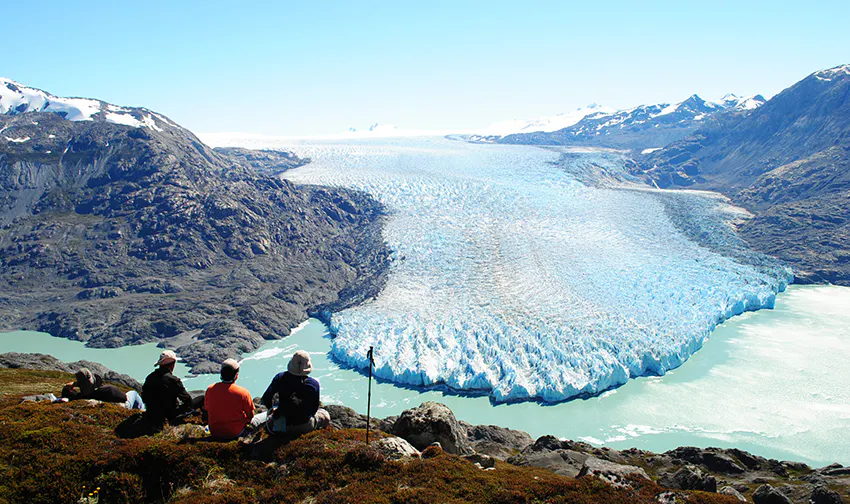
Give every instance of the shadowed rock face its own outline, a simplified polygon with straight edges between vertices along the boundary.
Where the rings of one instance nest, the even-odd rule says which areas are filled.
[[[70,122],[53,113],[30,113],[0,117],[0,286],[0,330],[35,329],[104,348],[157,340],[174,349],[198,372],[217,372],[222,359],[256,349],[264,340],[284,337],[312,311],[340,309],[378,294],[385,280],[389,254],[381,237],[382,209],[374,200],[353,191],[300,186],[255,172],[243,156],[229,157],[212,151],[186,130],[163,120],[157,129],[132,127],[97,121]]]
[[[311,159],[302,159],[289,152],[273,150],[255,150],[236,147],[215,147],[214,151],[251,168],[260,173],[274,176],[293,168],[309,163]]]
[[[739,226],[740,233],[755,248],[783,259],[794,267],[798,281],[850,285],[850,163],[850,65],[813,74],[787,89],[750,114],[745,116],[727,115],[721,116],[686,138],[638,159],[645,179],[661,187],[683,187],[717,190],[754,213],[755,218]]]

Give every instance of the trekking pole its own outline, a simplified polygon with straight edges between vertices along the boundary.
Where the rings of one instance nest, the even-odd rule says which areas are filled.
[[[369,381],[368,385],[367,406],[367,412],[366,435],[366,444],[369,445],[370,419],[371,397],[372,367],[374,363],[373,356],[373,347],[371,346],[367,353],[367,357],[369,361]]]

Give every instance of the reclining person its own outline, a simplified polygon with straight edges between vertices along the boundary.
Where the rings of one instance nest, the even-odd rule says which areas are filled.
[[[317,380],[308,376],[312,369],[311,359],[306,351],[299,350],[292,357],[285,372],[278,373],[274,378],[262,397],[262,403],[269,409],[270,413],[257,415],[251,425],[256,426],[271,417],[267,424],[269,431],[273,433],[283,433],[300,435],[330,425],[330,416],[325,409],[320,408],[320,386]],[[272,410],[275,394],[278,394],[278,406]]]
[[[66,384],[62,390],[61,396],[69,400],[90,399],[106,402],[123,404],[128,409],[144,409],[144,404],[138,393],[134,390],[124,393],[118,387],[108,384],[104,384],[101,376],[93,373],[87,368],[82,368],[75,373],[75,381]]]
[[[142,397],[146,406],[146,410],[144,416],[147,423],[156,428],[161,428],[167,419],[171,425],[179,424],[186,415],[201,405],[193,403],[193,399],[183,385],[181,380],[173,374],[177,358],[175,352],[168,350],[164,350],[156,364],[158,368],[147,376],[142,389]]]
[[[247,389],[235,384],[239,374],[239,363],[233,359],[227,359],[222,363],[220,375],[221,381],[211,385],[206,390],[204,402],[208,417],[209,432],[213,438],[224,440],[235,439],[241,435],[254,416],[254,406],[252,398]]]

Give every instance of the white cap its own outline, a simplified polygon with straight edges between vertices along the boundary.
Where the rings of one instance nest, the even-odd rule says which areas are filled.
[[[164,350],[160,355],[159,359],[154,366],[160,366],[176,362],[177,358],[175,352],[171,350]]]

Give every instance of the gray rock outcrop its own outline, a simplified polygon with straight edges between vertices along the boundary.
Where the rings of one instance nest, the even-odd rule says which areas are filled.
[[[824,485],[816,485],[813,490],[810,498],[811,504],[841,504],[844,502],[840,494]]]
[[[658,483],[663,486],[669,488],[685,490],[698,490],[710,492],[717,492],[717,483],[715,478],[711,475],[702,473],[698,468],[691,466],[686,466],[673,473],[664,473],[658,478]]]
[[[628,484],[628,477],[638,477],[650,480],[644,469],[636,466],[616,463],[606,460],[590,456],[585,461],[577,477],[581,477],[589,475],[595,476],[615,484]]]
[[[470,446],[475,452],[485,454],[503,460],[517,454],[534,442],[533,438],[525,432],[492,425],[471,425],[464,422],[459,422],[466,430]]]
[[[743,494],[733,487],[729,486],[723,486],[718,492],[719,494],[728,495],[733,497],[742,502],[747,502],[746,498]]]
[[[757,488],[752,497],[754,504],[793,504],[791,500],[771,485],[766,484]]]
[[[377,440],[370,445],[389,459],[396,460],[420,456],[420,452],[408,442],[404,439],[399,437],[390,437]]]
[[[442,404],[428,401],[423,403],[418,407],[404,411],[398,418],[392,428],[393,433],[407,440],[418,449],[423,450],[433,442],[439,442],[445,452],[455,454],[467,454],[473,451],[468,442],[466,429],[458,422],[453,413],[448,407]]]

